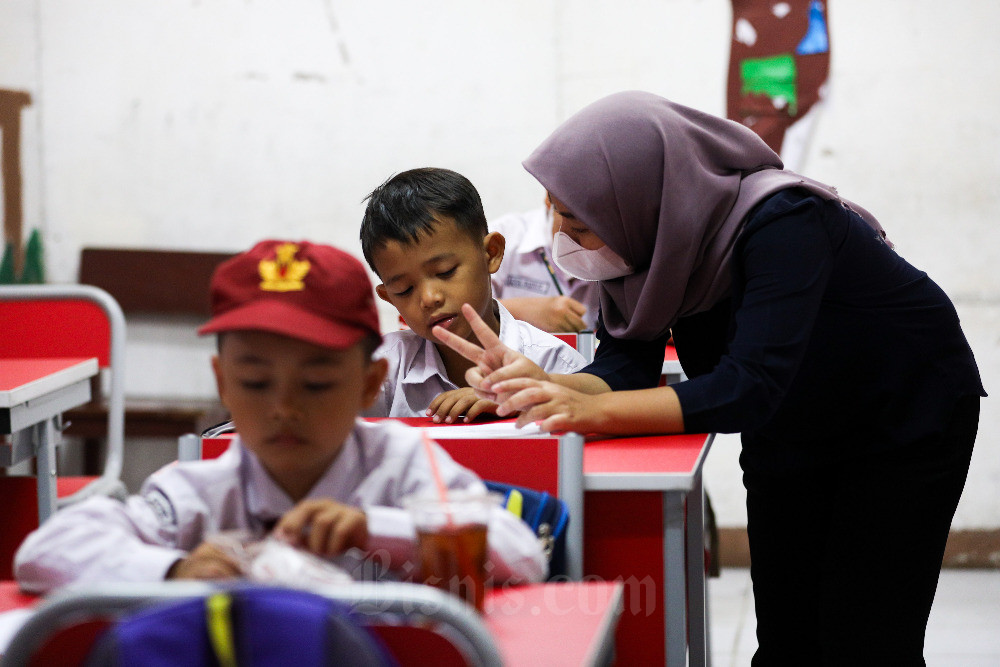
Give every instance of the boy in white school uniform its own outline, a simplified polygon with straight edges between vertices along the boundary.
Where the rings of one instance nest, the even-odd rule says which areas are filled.
[[[547,194],[544,206],[521,213],[509,213],[489,222],[489,229],[503,235],[506,240],[506,250],[504,260],[492,277],[493,294],[515,317],[548,332],[577,332],[585,330],[595,331],[599,308],[600,285],[596,282],[580,280],[564,273],[551,259],[553,235],[559,229],[554,220]]]
[[[401,579],[416,572],[414,528],[403,502],[405,496],[436,493],[435,480],[418,431],[393,422],[367,423],[356,416],[377,397],[386,371],[387,362],[370,358],[380,339],[372,287],[362,263],[330,245],[269,240],[219,266],[212,280],[213,317],[198,333],[218,335],[218,352],[212,361],[221,400],[231,413],[238,436],[231,447],[218,459],[171,464],[147,478],[140,493],[124,501],[97,496],[59,511],[24,541],[15,558],[15,576],[24,590],[42,592],[68,583],[147,582],[165,579],[223,579],[241,576],[240,564],[208,538],[221,531],[246,530],[262,537],[271,532],[350,571],[356,578],[373,574],[364,557],[371,556]],[[498,506],[491,516],[488,529],[490,573],[495,583],[539,581],[547,574],[545,560],[537,540],[524,523]],[[484,491],[482,481],[435,446],[433,450],[445,484],[452,490]]]
[[[382,392],[366,415],[374,417],[411,417],[434,416],[434,420],[450,423],[463,419],[468,423],[480,415],[496,413],[496,403],[476,396],[464,377],[472,363],[435,338],[430,330],[437,325],[474,342],[478,342],[460,310],[468,302],[507,346],[521,353],[551,373],[572,372],[586,365],[581,354],[555,337],[513,317],[493,296],[489,277],[500,268],[506,243],[502,234],[489,232],[479,193],[467,178],[448,169],[424,168],[405,171],[390,178],[368,196],[360,234],[364,257],[383,283],[376,286],[377,296],[396,307],[409,329],[389,333],[375,355],[387,361],[389,368]]]

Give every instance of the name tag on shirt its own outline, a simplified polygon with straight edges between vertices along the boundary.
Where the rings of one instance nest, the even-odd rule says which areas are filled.
[[[547,294],[552,283],[531,280],[523,277],[515,276],[508,276],[505,280],[505,285],[512,287],[540,294]]]

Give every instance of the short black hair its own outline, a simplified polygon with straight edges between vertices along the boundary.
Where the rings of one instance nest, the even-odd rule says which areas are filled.
[[[389,178],[366,197],[367,204],[362,222],[360,236],[363,254],[370,267],[377,273],[373,261],[374,252],[393,240],[407,245],[417,242],[421,233],[430,233],[436,223],[435,215],[449,217],[476,242],[481,241],[488,233],[488,226],[479,193],[469,179],[454,171],[441,168],[417,168],[400,173]]]

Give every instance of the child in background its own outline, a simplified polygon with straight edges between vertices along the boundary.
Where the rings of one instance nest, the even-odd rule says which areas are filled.
[[[424,167],[400,173],[376,188],[369,196],[361,228],[361,243],[366,260],[383,282],[375,288],[379,297],[395,306],[410,329],[389,333],[376,355],[388,361],[389,369],[381,394],[367,416],[396,417],[434,416],[435,421],[455,422],[463,415],[466,422],[496,411],[496,403],[477,397],[464,378],[472,363],[433,337],[430,330],[437,325],[473,342],[478,341],[460,310],[463,303],[469,303],[504,343],[551,373],[571,372],[586,365],[582,356],[565,343],[525,322],[514,319],[504,306],[494,300],[489,277],[500,268],[506,242],[501,234],[489,231],[479,194],[468,179],[451,170]]]
[[[42,592],[68,583],[149,582],[165,579],[223,579],[241,576],[239,564],[208,538],[221,531],[244,530],[262,537],[272,532],[318,556],[329,558],[356,577],[363,576],[365,556],[404,576],[416,572],[414,527],[402,500],[407,496],[437,493],[433,475],[419,431],[392,422],[368,423],[356,417],[379,395],[387,363],[370,357],[380,338],[372,287],[362,263],[331,246],[269,240],[219,266],[212,280],[212,318],[198,333],[218,333],[218,351],[212,362],[221,401],[229,409],[239,436],[219,459],[172,464],[151,475],[139,494],[122,501],[104,497],[94,497],[59,511],[24,541],[15,558],[15,576],[24,590]],[[488,528],[490,573],[495,582],[538,581],[545,577],[545,560],[536,538],[523,522],[498,506],[491,516]],[[485,491],[482,482],[436,446],[433,451],[445,484],[452,490]]]
[[[551,210],[551,204],[546,194],[544,206],[521,213],[509,213],[489,222],[489,229],[503,235],[506,241],[505,260],[492,278],[493,295],[517,318],[548,332],[576,332],[586,330],[596,331],[600,300],[600,288],[596,282],[580,280],[563,272],[552,259],[553,237],[558,228]]]

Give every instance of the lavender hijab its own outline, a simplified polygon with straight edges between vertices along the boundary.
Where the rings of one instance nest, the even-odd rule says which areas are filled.
[[[666,333],[678,318],[706,310],[730,293],[730,263],[734,245],[751,208],[770,194],[789,187],[802,187],[827,199],[835,199],[859,213],[884,237],[881,227],[868,212],[840,198],[834,188],[785,170],[779,157],[756,134],[742,125],[679,105],[652,94],[636,91],[618,93],[595,102],[571,117],[537,148],[523,164],[537,180],[600,239],[637,269],[633,275],[601,282],[601,306],[605,328],[618,338],[651,340]]]

